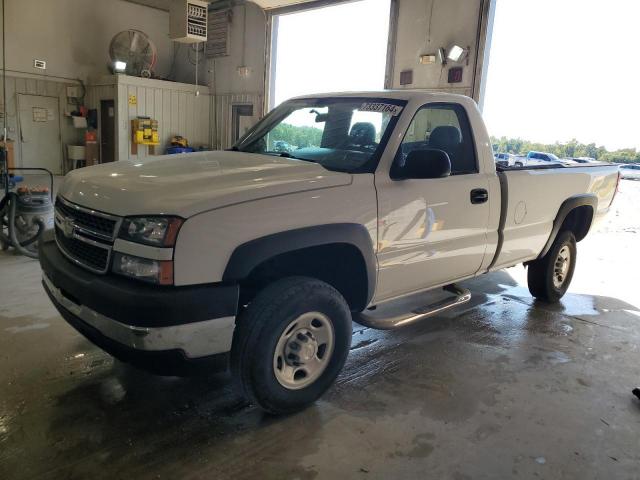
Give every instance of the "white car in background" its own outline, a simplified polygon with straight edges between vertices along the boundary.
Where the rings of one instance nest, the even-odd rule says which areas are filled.
[[[525,157],[512,154],[508,153],[495,153],[494,157],[496,164],[505,167],[523,167],[526,163],[526,159]]]
[[[541,165],[558,164],[568,166],[572,165],[576,165],[578,163],[570,159],[565,158],[561,159],[552,153],[541,152],[533,151],[529,151],[526,157],[529,165]]]
[[[640,165],[636,164],[632,164],[630,165],[624,165],[620,166],[620,174],[622,179],[627,179],[640,180]]]

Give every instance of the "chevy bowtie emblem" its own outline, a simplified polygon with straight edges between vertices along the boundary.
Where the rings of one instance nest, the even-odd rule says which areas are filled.
[[[62,230],[65,236],[65,237],[70,238],[73,236],[75,225],[73,221],[73,218],[64,218],[62,222]]]

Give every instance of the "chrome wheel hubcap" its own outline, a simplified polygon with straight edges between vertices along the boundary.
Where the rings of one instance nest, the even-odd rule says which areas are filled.
[[[273,361],[274,372],[277,380],[283,387],[293,390],[304,388],[317,380],[327,367],[333,352],[334,344],[334,332],[332,324],[327,316],[319,312],[308,312],[296,318],[285,328],[276,346]]]
[[[569,270],[571,258],[571,253],[569,247],[565,245],[560,250],[554,264],[553,283],[556,288],[560,288],[565,283],[567,275]]]

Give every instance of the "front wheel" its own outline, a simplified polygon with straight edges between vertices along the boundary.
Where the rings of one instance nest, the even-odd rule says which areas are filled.
[[[543,257],[530,263],[528,267],[528,285],[530,293],[536,298],[551,303],[557,302],[566,292],[571,282],[575,267],[577,256],[576,239],[571,231],[562,231],[558,235],[547,254]]]
[[[287,414],[303,409],[321,396],[332,384],[344,365],[350,347],[352,331],[350,310],[342,295],[329,285],[319,280],[305,277],[290,277],[275,282],[259,292],[239,317],[234,337],[231,355],[231,365],[234,378],[242,394],[265,411],[275,414]]]

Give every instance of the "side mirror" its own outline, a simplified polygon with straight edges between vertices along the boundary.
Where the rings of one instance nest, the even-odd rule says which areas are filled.
[[[449,156],[445,151],[437,149],[421,149],[411,151],[407,156],[405,160],[404,166],[397,169],[397,177],[404,179],[424,179],[443,178],[451,175],[451,162]]]

